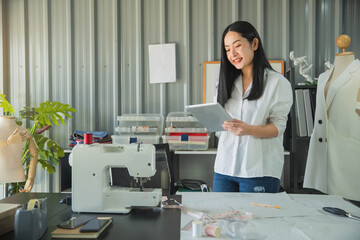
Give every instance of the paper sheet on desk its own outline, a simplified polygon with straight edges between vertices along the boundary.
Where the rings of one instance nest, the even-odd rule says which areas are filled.
[[[214,192],[206,193],[192,193],[184,192],[182,195],[182,202],[184,206],[192,210],[206,212],[210,215],[223,213],[233,209],[238,210],[242,210],[250,212],[253,214],[253,218],[264,218],[283,217],[306,216],[310,216],[321,215],[322,213],[297,202],[290,197],[285,193],[277,193],[273,194],[267,193],[212,193]],[[280,206],[280,209],[258,206],[251,205],[251,203],[258,203],[276,206]],[[187,217],[185,216],[182,220],[182,224],[186,224],[191,218],[191,216]]]
[[[304,195],[288,195],[284,193],[271,194],[263,193],[182,193],[182,202],[185,207],[195,211],[204,211],[211,215],[229,211],[230,206],[236,210],[245,210],[253,213],[254,218],[240,228],[241,238],[236,239],[264,239],[269,240],[290,239],[294,240],[315,239],[358,239],[353,236],[359,236],[360,232],[357,221],[346,218],[328,215],[322,212],[322,205],[327,204],[351,210],[353,206],[346,207],[349,203],[339,197],[325,195],[321,196],[315,195],[308,196]],[[181,228],[193,219],[192,217],[182,212],[181,217]],[[280,209],[249,205],[251,202],[280,206]],[[181,240],[193,239],[191,235],[191,231],[181,231]],[[222,232],[220,239],[233,239]],[[209,240],[214,238],[204,236],[202,239]]]
[[[341,196],[333,195],[325,195],[305,194],[289,194],[289,198],[290,197],[296,201],[305,205],[309,207],[321,210],[324,207],[335,207],[340,208],[356,216],[360,216],[360,208],[349,202],[344,200]]]

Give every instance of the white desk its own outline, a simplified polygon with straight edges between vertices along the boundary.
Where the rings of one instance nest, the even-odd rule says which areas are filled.
[[[189,209],[196,211],[208,212],[209,215],[213,215],[223,213],[232,209],[251,212],[253,217],[242,225],[236,225],[239,236],[235,239],[263,239],[270,240],[289,239],[293,240],[314,239],[340,240],[349,239],[360,239],[360,221],[355,220],[330,214],[322,210],[322,207],[328,206],[341,208],[350,213],[356,216],[360,216],[360,208],[344,200],[340,197],[331,195],[299,194],[293,194],[279,193],[275,194],[257,193],[182,193],[182,204]],[[181,228],[194,219],[190,216],[182,211],[181,218]],[[181,229],[181,240],[193,240],[192,234],[192,230],[185,231]],[[280,206],[280,209],[257,206],[251,205],[252,202]],[[234,239],[225,234],[227,225],[223,224],[222,234],[219,239]],[[204,235],[201,239],[213,240],[215,238],[209,237]]]

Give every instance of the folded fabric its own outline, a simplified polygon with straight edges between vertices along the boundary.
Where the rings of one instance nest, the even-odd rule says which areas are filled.
[[[92,142],[103,143],[112,143],[112,139],[110,135],[105,131],[91,131],[85,132],[87,131],[74,130],[73,136],[72,134],[69,139],[70,140],[69,147],[73,147],[77,144],[83,144],[84,142],[84,136],[87,132],[88,133],[92,134]]]
[[[110,135],[107,135],[101,139],[99,139],[99,143],[103,143],[112,142],[112,139]]]
[[[103,138],[107,135],[109,134],[105,131],[89,131],[85,132],[87,131],[74,130],[74,135],[79,135],[83,137],[85,135],[83,134],[89,133],[93,135],[93,137],[102,138]]]

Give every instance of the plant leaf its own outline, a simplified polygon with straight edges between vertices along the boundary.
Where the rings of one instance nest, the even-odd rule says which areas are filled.
[[[44,169],[50,173],[51,174],[53,174],[55,172],[55,168],[49,161],[45,160],[38,160],[39,164],[40,163],[43,168]]]
[[[51,121],[50,120],[49,115],[45,115],[43,116],[44,118],[44,123],[48,125],[52,125]]]
[[[54,113],[54,115],[59,119],[57,120],[61,120],[60,121],[64,126],[65,124],[63,117],[57,113]]]
[[[31,120],[34,120],[36,115],[38,114],[35,110],[35,108],[29,107],[24,107],[24,109],[20,111],[20,116],[23,118]]]
[[[56,101],[52,102],[47,101],[44,103],[40,104],[40,107],[35,109],[35,110],[39,115],[39,121],[41,124],[52,125],[54,124],[59,125],[59,121],[63,124],[65,123],[60,115],[61,114],[62,114],[70,118],[72,118],[73,117],[67,113],[70,112],[75,112],[77,111],[68,104],[64,104]]]
[[[0,93],[0,108],[3,108],[3,112],[7,114],[4,115],[8,115],[12,116],[13,115],[15,111],[11,105],[6,99],[6,95]]]
[[[74,118],[72,116],[65,112],[63,114],[69,118]]]
[[[76,111],[74,108],[70,107],[69,107],[65,109],[67,110],[65,111],[76,112]]]
[[[58,120],[57,122],[57,118],[55,114],[49,114],[49,116],[50,116],[53,123],[57,125],[59,125]]]

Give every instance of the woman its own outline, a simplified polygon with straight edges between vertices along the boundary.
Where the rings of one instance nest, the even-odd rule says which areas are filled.
[[[272,69],[265,55],[260,37],[256,30],[250,23],[243,21],[237,21],[227,27],[222,36],[222,47],[220,73],[217,95],[217,100],[235,120],[223,123],[223,128],[228,131],[221,132],[219,142],[217,155],[215,160],[213,190],[215,192],[278,192],[279,190],[284,158],[283,151],[283,133],[286,127],[287,117],[292,104],[292,91],[291,86],[287,79]]]

